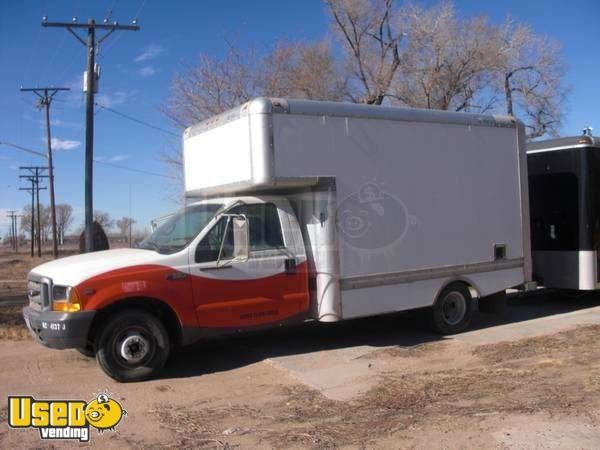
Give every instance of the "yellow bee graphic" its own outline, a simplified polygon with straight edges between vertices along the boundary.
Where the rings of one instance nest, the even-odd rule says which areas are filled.
[[[107,429],[110,429],[114,431],[114,427],[119,423],[124,415],[128,415],[126,411],[122,409],[121,405],[115,400],[110,398],[105,394],[100,394],[97,398],[88,403],[85,409],[85,415],[90,425],[102,432]]]

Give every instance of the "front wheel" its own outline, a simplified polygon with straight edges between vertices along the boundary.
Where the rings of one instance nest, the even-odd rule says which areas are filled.
[[[458,283],[453,283],[445,288],[439,295],[435,303],[431,309],[431,323],[435,331],[441,334],[455,334],[464,331],[470,323],[472,315],[472,298],[468,288],[464,284]]]
[[[170,345],[168,333],[160,320],[150,313],[140,310],[125,310],[117,313],[110,317],[100,333],[96,349],[96,357],[99,364],[105,373],[117,381],[122,382],[142,381],[154,377],[163,367],[169,355]]]

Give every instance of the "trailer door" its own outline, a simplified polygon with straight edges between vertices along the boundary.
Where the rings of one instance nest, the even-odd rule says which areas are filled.
[[[308,277],[306,260],[295,253],[295,246],[288,235],[288,227],[282,227],[281,219],[278,208],[272,203],[242,204],[227,213],[246,215],[249,223],[250,237],[250,258],[246,261],[233,261],[233,234],[231,225],[224,216],[204,237],[190,255],[193,293],[199,326],[213,328],[241,328],[281,321],[300,314],[308,309]],[[217,265],[219,250],[222,257]]]

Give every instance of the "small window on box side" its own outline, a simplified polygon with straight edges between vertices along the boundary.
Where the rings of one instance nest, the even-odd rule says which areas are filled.
[[[494,247],[494,259],[495,261],[502,260],[506,259],[506,245],[504,244],[495,244]]]

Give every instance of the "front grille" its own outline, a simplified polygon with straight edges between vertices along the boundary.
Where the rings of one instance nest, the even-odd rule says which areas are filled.
[[[40,310],[48,306],[50,302],[49,295],[49,288],[50,284],[49,281],[43,280],[35,280],[29,279],[27,285],[27,291],[30,307]]]

